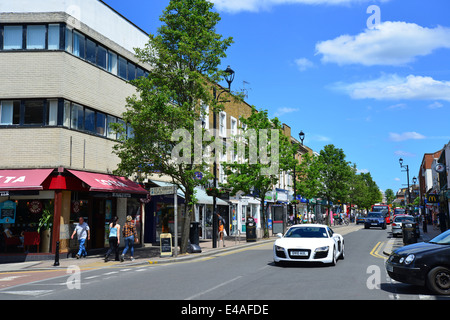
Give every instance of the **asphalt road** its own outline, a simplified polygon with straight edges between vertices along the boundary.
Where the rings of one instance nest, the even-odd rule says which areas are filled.
[[[75,269],[69,274],[65,273],[49,279],[28,282],[0,290],[0,299],[15,300],[176,300],[194,301],[196,300],[221,302],[225,301],[314,300],[425,300],[437,299],[427,289],[396,283],[388,277],[384,267],[383,247],[390,239],[389,230],[373,229],[366,230],[361,227],[351,229],[356,231],[344,235],[345,245],[345,260],[339,260],[336,266],[309,265],[275,266],[272,257],[272,243],[261,244],[236,251],[218,254],[198,260],[180,263],[126,267],[117,266],[85,271],[78,274]]]

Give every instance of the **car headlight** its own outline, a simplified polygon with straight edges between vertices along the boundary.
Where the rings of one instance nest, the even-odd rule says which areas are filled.
[[[407,256],[404,261],[405,264],[408,265],[412,263],[414,261],[415,257],[413,254],[411,254]]]
[[[283,248],[279,246],[275,246],[276,251],[279,251],[284,252],[284,248]]]
[[[325,247],[320,247],[316,249],[315,248],[315,252],[325,252],[329,250],[329,247],[327,246],[323,246]]]

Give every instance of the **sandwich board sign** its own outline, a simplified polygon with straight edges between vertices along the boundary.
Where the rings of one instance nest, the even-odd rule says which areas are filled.
[[[164,234],[160,234],[160,256],[163,257],[170,257],[173,255],[172,252],[172,235],[169,233],[162,233]]]

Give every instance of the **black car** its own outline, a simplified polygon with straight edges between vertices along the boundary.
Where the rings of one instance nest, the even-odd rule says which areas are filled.
[[[390,277],[395,280],[404,283],[423,286],[427,286],[431,290],[437,294],[446,295],[450,294],[450,230],[449,230],[432,239],[431,241],[418,243],[403,247],[396,250],[391,254],[386,262],[386,269]]]
[[[379,227],[383,229],[386,229],[386,221],[383,213],[377,212],[369,212],[366,218],[365,219],[364,225],[365,229],[368,229],[372,227]]]

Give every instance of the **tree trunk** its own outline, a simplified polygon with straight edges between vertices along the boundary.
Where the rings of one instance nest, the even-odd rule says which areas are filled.
[[[183,223],[181,233],[180,254],[184,254],[187,253],[188,246],[188,242],[190,235],[190,225],[192,217],[193,210],[193,206],[188,204],[192,201],[190,196],[186,196],[185,201],[185,210],[186,208],[185,218],[183,219]]]
[[[263,230],[263,238],[269,238],[269,233],[266,219],[265,212],[264,198],[262,198],[261,203],[261,223]]]

